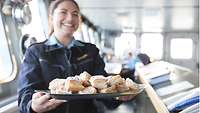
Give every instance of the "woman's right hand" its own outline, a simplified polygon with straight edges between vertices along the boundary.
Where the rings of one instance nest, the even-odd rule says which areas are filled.
[[[62,100],[52,99],[51,99],[49,94],[41,92],[37,92],[33,94],[32,98],[32,102],[31,106],[32,110],[38,113],[40,113],[52,110],[59,106],[61,104],[67,101]]]

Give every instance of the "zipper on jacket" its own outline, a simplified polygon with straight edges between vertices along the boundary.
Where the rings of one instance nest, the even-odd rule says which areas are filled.
[[[66,64],[68,64],[69,66],[70,62],[70,58],[71,56],[69,52],[71,51],[68,49],[69,50],[65,49],[64,50],[65,60]],[[68,56],[66,55],[69,54]]]
[[[67,67],[66,67],[68,72],[65,73],[65,75],[70,76],[73,74],[72,71],[72,63],[71,65],[70,60],[71,55],[70,52],[69,54],[70,50],[67,51],[65,48],[64,52],[65,50],[64,56],[65,62]],[[68,51],[69,55],[67,57],[67,53]]]

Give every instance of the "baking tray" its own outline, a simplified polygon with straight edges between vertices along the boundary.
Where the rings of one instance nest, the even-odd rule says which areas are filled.
[[[145,87],[141,86],[137,88],[139,89],[138,90],[134,92],[132,91],[125,92],[109,93],[104,93],[88,94],[51,94],[49,90],[35,90],[35,92],[39,92],[50,93],[50,96],[53,98],[61,100],[78,100],[82,99],[80,100],[85,99],[97,99],[106,98],[110,98],[124,96],[131,96],[129,95],[135,96],[142,92],[143,91]]]

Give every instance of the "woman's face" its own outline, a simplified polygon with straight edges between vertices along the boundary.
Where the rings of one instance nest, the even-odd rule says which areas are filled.
[[[70,36],[70,38],[77,29],[79,25],[79,19],[80,17],[79,10],[73,2],[69,1],[65,1],[61,3],[60,3],[54,11],[52,19],[54,31],[55,34],[61,37],[65,37]]]

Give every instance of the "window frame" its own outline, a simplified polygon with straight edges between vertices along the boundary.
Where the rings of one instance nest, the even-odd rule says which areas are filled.
[[[17,76],[17,70],[18,70],[17,66],[17,62],[16,58],[11,50],[11,43],[8,38],[6,33],[7,33],[5,24],[4,24],[2,16],[2,14],[0,11],[0,27],[1,27],[0,29],[2,29],[1,34],[3,39],[4,38],[5,38],[7,49],[8,47],[8,51],[10,58],[10,59],[12,66],[11,72],[8,77],[4,78],[5,79],[0,79],[0,84],[8,83],[14,80]]]

